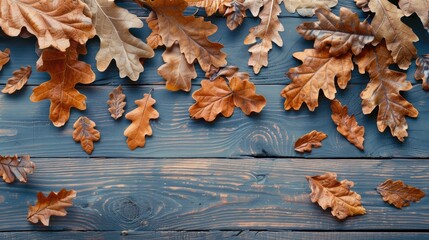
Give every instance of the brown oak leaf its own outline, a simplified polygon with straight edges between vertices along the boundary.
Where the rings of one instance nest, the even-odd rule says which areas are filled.
[[[9,78],[7,83],[3,90],[1,91],[4,93],[12,94],[16,91],[23,89],[22,88],[27,82],[32,72],[32,70],[31,66],[26,66],[28,67],[21,67],[20,69],[13,72],[13,77]]]
[[[124,109],[126,105],[125,99],[127,95],[123,94],[122,86],[118,86],[117,88],[113,89],[113,90],[109,95],[109,99],[107,102],[108,106],[109,104],[109,109],[108,109],[111,114],[111,117],[116,120],[120,118],[123,114],[125,111]]]
[[[146,136],[152,136],[152,129],[150,125],[150,119],[156,119],[159,117],[159,113],[152,106],[157,102],[153,99],[151,94],[144,94],[144,99],[136,100],[135,103],[138,107],[132,111],[126,114],[125,118],[133,122],[128,127],[124,132],[124,136],[128,137],[127,142],[128,145],[131,150],[134,150],[138,147],[144,147],[146,142]]]
[[[76,142],[80,142],[83,150],[88,154],[91,155],[94,149],[94,142],[99,141],[100,137],[100,133],[99,131],[95,129],[96,123],[91,120],[87,117],[83,116],[84,117],[81,117],[75,122],[73,126],[75,130],[73,132],[73,138]]]
[[[56,127],[61,127],[67,122],[70,116],[70,109],[74,107],[80,110],[86,110],[85,96],[75,89],[75,85],[79,83],[84,84],[91,84],[95,79],[95,75],[90,65],[78,60],[79,54],[86,54],[86,48],[73,41],[71,45],[64,53],[52,48],[43,50],[43,51],[37,63],[37,70],[44,72],[48,72],[52,76],[50,80],[33,89],[33,93],[30,98],[31,101],[36,102],[47,99],[51,100],[50,113],[50,119]]]
[[[285,6],[287,10],[291,13],[293,13],[296,11],[302,16],[309,17],[313,16],[317,8],[318,9],[326,9],[334,7],[338,4],[338,0],[284,0]]]
[[[28,180],[27,174],[32,174],[34,171],[36,166],[30,159],[30,155],[23,155],[22,157],[14,156],[0,156],[0,175],[2,175],[3,180],[7,183],[13,183],[16,177],[20,182],[26,183]]]
[[[419,17],[424,27],[427,29],[429,28],[429,0],[399,0],[398,4],[405,16],[410,16],[414,13],[416,13]]]
[[[314,49],[322,50],[328,46],[330,47],[329,53],[333,56],[339,56],[351,51],[356,55],[360,53],[366,44],[370,43],[375,39],[373,38],[371,25],[365,21],[361,23],[357,14],[346,8],[340,8],[340,17],[338,17],[327,9],[321,9],[316,10],[316,14],[319,20],[318,22],[306,22],[298,26],[297,31],[307,40],[315,40]]]
[[[425,196],[425,193],[421,190],[412,186],[407,185],[403,182],[399,180],[395,181],[391,180],[392,179],[388,179],[377,187],[377,191],[383,198],[383,200],[396,207],[396,208],[400,208],[405,207],[410,205],[410,202],[417,202]]]
[[[417,58],[416,62],[417,68],[415,74],[415,78],[418,80],[422,80],[422,86],[424,90],[428,91],[429,89],[429,84],[428,80],[429,72],[429,54],[427,54]]]
[[[147,23],[149,28],[152,30],[150,34],[146,39],[149,46],[153,49],[155,49],[159,47],[164,45],[162,38],[159,32],[158,18],[155,12],[151,11],[149,15],[146,20]]]
[[[121,78],[128,77],[134,81],[138,80],[140,73],[144,71],[143,65],[140,62],[140,58],[152,58],[154,55],[152,48],[138,38],[134,37],[129,31],[130,28],[143,28],[143,23],[136,15],[129,13],[126,9],[119,7],[112,0],[84,0],[88,5],[92,13],[92,20],[95,27],[97,36],[100,38],[100,49],[96,56],[98,70],[104,72],[110,64],[113,59],[114,59],[119,70]]]
[[[3,66],[9,62],[10,60],[10,49],[6,48],[4,51],[0,51],[0,70],[2,70]]]
[[[310,198],[313,203],[317,202],[321,208],[325,210],[328,208],[332,208],[331,214],[341,220],[346,218],[350,216],[361,215],[365,214],[366,212],[365,208],[361,205],[361,196],[354,191],[350,190],[354,185],[353,181],[344,180],[340,182],[337,179],[337,173],[326,172],[325,174],[311,177],[309,176],[306,177],[310,187],[311,191]]]
[[[95,35],[95,30],[91,22],[91,17],[84,13],[86,6],[82,1],[70,0],[0,0],[0,26],[5,33],[10,36],[18,36],[24,27],[30,33],[36,36],[38,40],[38,45],[42,50],[51,46],[61,51],[65,51],[71,44],[71,40],[84,44]]]
[[[370,114],[378,106],[378,110],[377,125],[380,132],[383,132],[389,126],[392,135],[402,141],[408,136],[407,130],[408,126],[405,116],[416,118],[419,114],[412,104],[405,99],[400,93],[400,91],[407,91],[413,88],[411,83],[406,80],[407,74],[400,72],[391,70],[387,67],[394,62],[383,40],[380,44],[375,47],[367,45],[361,54],[355,58],[355,62],[359,66],[359,70],[361,74],[368,72],[370,77],[370,81],[365,90],[361,93],[363,114]]]
[[[325,133],[316,131],[317,130],[314,130],[304,135],[298,139],[295,143],[295,151],[302,153],[307,152],[311,152],[313,147],[314,148],[318,148],[322,146],[321,142],[328,137]]]
[[[76,196],[76,191],[72,190],[67,191],[66,189],[61,189],[59,193],[52,192],[46,197],[42,192],[38,192],[37,197],[37,203],[33,206],[29,206],[29,211],[27,217],[28,222],[36,223],[41,222],[45,226],[49,226],[50,218],[52,216],[66,216],[68,212],[64,209],[73,205],[72,201]]]
[[[231,0],[186,0],[187,3],[188,1],[189,6],[204,7],[207,15],[208,16],[210,16],[218,12],[222,14],[225,12],[225,8],[224,4]]]
[[[247,116],[254,112],[260,113],[266,104],[265,98],[261,95],[256,95],[256,88],[254,84],[250,82],[248,78],[241,78],[237,76],[233,76],[229,82],[229,86],[226,79],[222,77],[217,77],[214,81],[204,80],[201,83],[202,88],[194,92],[192,96],[196,103],[192,105],[189,109],[190,116],[195,119],[203,118],[206,122],[213,122],[220,113],[225,117],[229,117],[233,114],[235,106],[240,108]]]
[[[234,30],[243,23],[244,19],[246,16],[246,12],[247,8],[244,3],[245,3],[245,0],[232,0],[230,1],[225,3],[226,10],[225,11],[224,15],[227,19],[226,22],[227,26],[230,30]]]
[[[331,56],[328,49],[324,49],[319,51],[314,49],[307,49],[303,52],[294,53],[293,56],[303,62],[302,66],[291,68],[287,74],[292,81],[289,85],[284,88],[281,95],[286,99],[284,106],[286,110],[294,109],[295,110],[299,110],[304,102],[306,103],[310,111],[314,111],[318,105],[319,91],[323,90],[324,95],[332,101],[335,97],[336,91],[335,84],[335,80],[337,81],[338,85],[341,89],[345,89],[351,78],[351,73],[354,68],[352,60],[352,53],[347,53],[337,57]]]

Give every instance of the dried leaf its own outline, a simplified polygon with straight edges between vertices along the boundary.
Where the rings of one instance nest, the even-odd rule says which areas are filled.
[[[311,152],[313,147],[314,148],[318,148],[322,146],[321,141],[322,141],[328,137],[325,133],[316,131],[316,130],[311,131],[311,132],[304,135],[298,139],[295,143],[295,151],[302,153],[307,152]]]
[[[37,63],[37,70],[44,72],[48,72],[52,76],[50,80],[35,88],[30,98],[31,101],[36,102],[47,99],[51,100],[50,115],[50,119],[56,127],[61,127],[68,121],[70,114],[70,109],[74,107],[80,110],[86,110],[85,96],[75,89],[75,85],[79,83],[86,84],[92,83],[95,79],[95,75],[90,65],[78,60],[79,54],[86,54],[86,50],[84,46],[80,46],[77,42],[72,42],[71,46],[64,53],[52,48],[43,50],[43,51]]]
[[[225,5],[224,7],[225,2],[230,1],[228,0],[186,0],[187,3],[188,1],[189,6],[204,7],[207,15],[208,16],[210,16],[219,11],[221,13],[225,12]]]
[[[336,6],[338,4],[338,0],[284,0],[284,3],[287,10],[291,13],[295,13],[296,10],[301,16],[309,17],[312,17],[317,9],[331,8]]]
[[[225,11],[224,15],[227,19],[226,22],[227,26],[230,30],[234,30],[243,23],[244,19],[246,16],[246,11],[247,9],[245,5],[244,6],[245,0],[233,0],[230,2],[225,3],[225,7],[227,7]]]
[[[280,3],[284,0],[263,0],[264,3],[262,11],[259,14],[259,18],[261,19],[261,23],[257,26],[250,29],[250,34],[244,39],[244,44],[249,45],[255,44],[249,49],[251,56],[249,59],[248,65],[253,67],[254,72],[258,74],[263,66],[266,67],[268,66],[268,52],[272,49],[273,45],[272,42],[276,43],[279,47],[283,47],[283,41],[279,33],[280,32],[284,31],[284,28],[280,21],[278,17],[281,12]],[[261,40],[257,43],[257,38]]]
[[[428,80],[429,72],[429,54],[427,54],[417,58],[416,62],[417,68],[415,74],[415,78],[418,80],[422,80],[422,86],[424,90],[428,91],[429,89],[429,84]]]
[[[113,89],[113,90],[109,95],[109,99],[107,102],[108,106],[109,104],[109,109],[108,109],[111,114],[111,117],[116,120],[120,118],[123,114],[125,111],[124,109],[126,105],[125,99],[127,95],[123,94],[122,86],[118,86],[117,88]]]
[[[370,10],[370,8],[368,6],[370,0],[354,0],[356,4],[357,7],[362,9],[362,11],[367,12],[371,11]]]
[[[331,101],[331,107],[332,113],[331,117],[334,122],[337,126],[337,131],[347,138],[347,140],[361,150],[364,150],[363,141],[364,143],[364,136],[365,130],[363,126],[359,126],[354,115],[350,116],[348,114],[348,110],[347,106],[343,106],[338,100]]]
[[[329,53],[333,56],[340,56],[350,51],[357,56],[362,50],[366,44],[371,43],[374,39],[371,26],[365,21],[361,23],[357,14],[346,8],[340,8],[340,18],[326,9],[320,9],[316,10],[316,14],[319,20],[318,22],[304,23],[298,26],[297,31],[307,40],[315,40],[314,47],[319,50],[322,50],[328,46],[330,47]]]
[[[249,9],[253,16],[255,17],[259,15],[260,9],[264,4],[264,0],[244,0],[243,4],[246,10]]]
[[[259,113],[263,109],[266,104],[265,98],[261,95],[256,94],[256,88],[254,84],[250,82],[248,78],[241,78],[237,76],[232,76],[228,86],[226,79],[222,77],[218,77],[214,81],[204,80],[201,83],[202,88],[194,92],[192,96],[196,101],[189,109],[190,116],[195,119],[203,118],[206,121],[211,122],[215,120],[218,114],[222,113],[223,117],[228,117],[232,116],[235,106],[241,108],[246,115],[250,115],[253,111]]]
[[[26,66],[28,67],[22,67],[18,70],[14,71],[13,74],[14,76],[8,79],[8,81],[6,85],[2,91],[4,93],[12,94],[16,91],[21,90],[22,88],[27,82],[32,72],[32,70],[31,66]]]
[[[419,17],[424,27],[427,29],[429,28],[429,0],[399,0],[398,4],[405,16],[410,16],[414,13],[416,13]]]
[[[378,106],[378,110],[377,125],[380,132],[384,132],[387,126],[390,128],[392,135],[402,141],[408,136],[407,130],[408,126],[405,116],[414,117],[418,117],[418,112],[411,103],[407,101],[404,97],[400,95],[400,91],[407,91],[413,88],[411,83],[406,80],[406,74],[401,72],[391,70],[388,68],[390,64],[393,64],[393,60],[383,40],[377,47],[367,46],[360,55],[355,58],[355,61],[359,67],[360,74],[368,72],[371,79],[365,90],[361,93],[363,114],[370,114]]]
[[[92,20],[97,34],[100,39],[100,49],[96,56],[98,70],[104,72],[110,64],[113,59],[114,59],[119,70],[121,78],[127,77],[135,81],[139,79],[139,74],[145,70],[139,60],[141,58],[152,58],[155,52],[145,43],[138,38],[134,37],[129,31],[130,28],[143,28],[143,23],[136,15],[129,13],[126,9],[119,7],[112,0],[84,0],[88,5],[92,13]]]
[[[37,203],[33,206],[29,206],[29,211],[27,217],[28,222],[36,223],[41,222],[45,226],[49,226],[50,216],[66,216],[67,214],[65,208],[73,205],[72,201],[76,196],[76,191],[72,190],[68,191],[65,189],[61,189],[59,193],[52,192],[46,197],[42,192],[38,192],[37,197]]]
[[[12,36],[18,36],[24,27],[29,32],[38,38],[38,45],[42,50],[51,46],[61,51],[65,51],[71,44],[71,40],[84,44],[95,35],[95,30],[91,22],[91,17],[84,14],[86,6],[82,1],[70,0],[64,0],[60,1],[56,0],[0,0],[0,26],[7,35]]]
[[[325,211],[328,207],[332,209],[331,214],[341,220],[346,218],[350,216],[361,215],[365,214],[366,212],[365,208],[361,205],[361,196],[354,191],[350,190],[355,184],[351,181],[346,180],[340,181],[342,182],[337,181],[337,174],[328,172],[326,174],[311,177],[309,176],[306,177],[308,182],[311,189],[311,193],[310,196],[313,203],[317,202]]]
[[[162,38],[159,33],[159,30],[158,19],[155,12],[151,11],[146,21],[150,29],[152,30],[151,33],[147,38],[148,45],[153,49],[155,49],[159,47],[164,45],[162,39]]]
[[[1,71],[4,65],[7,64],[10,60],[10,49],[6,48],[4,51],[0,51],[0,71]]]
[[[383,198],[383,200],[396,207],[396,208],[400,208],[405,207],[410,205],[410,202],[417,202],[421,200],[426,194],[421,190],[412,186],[407,185],[403,182],[399,180],[395,181],[389,179],[377,186],[377,191]]]
[[[418,41],[420,39],[413,33],[412,29],[402,22],[401,19],[404,15],[395,5],[389,2],[389,0],[371,0],[368,5],[370,9],[375,15],[371,23],[375,37],[373,44],[374,46],[380,43],[384,39],[386,40],[387,48],[391,53],[394,62],[397,63],[400,68],[405,70],[408,69],[412,59],[417,56],[417,51],[413,43]]]
[[[32,174],[34,171],[36,166],[30,159],[30,155],[24,155],[20,158],[16,155],[14,156],[0,156],[0,175],[2,175],[3,180],[7,183],[13,183],[16,177],[20,182],[26,183],[28,180],[27,174]]]
[[[73,126],[75,130],[73,132],[73,138],[76,142],[80,142],[83,150],[89,155],[93,153],[94,147],[93,142],[99,141],[100,137],[100,133],[99,131],[95,129],[96,124],[88,118],[83,116],[84,117],[81,117],[75,122]]]
[[[139,107],[128,113],[125,117],[132,122],[130,126],[124,131],[124,136],[128,137],[127,142],[128,145],[131,150],[134,150],[138,147],[144,147],[146,141],[145,139],[146,135],[151,137],[152,133],[152,129],[150,125],[150,119],[156,119],[159,117],[159,113],[152,106],[157,102],[152,98],[151,94],[144,94],[144,98],[134,102]]]
[[[336,92],[335,83],[336,78],[338,85],[341,89],[345,89],[351,78],[351,73],[353,69],[352,54],[348,53],[338,57],[331,56],[328,49],[320,50],[320,51],[313,49],[307,49],[303,52],[294,53],[294,57],[302,61],[303,63],[300,67],[291,68],[287,74],[292,81],[289,85],[284,88],[281,95],[286,98],[284,105],[286,110],[294,109],[295,110],[299,110],[304,102],[306,103],[310,111],[314,111],[318,105],[319,91],[323,90],[324,95],[332,101],[335,97]]]

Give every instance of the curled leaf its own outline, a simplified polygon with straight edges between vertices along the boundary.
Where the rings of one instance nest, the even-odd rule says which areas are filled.
[[[429,72],[429,54],[427,54],[417,58],[416,62],[417,68],[415,74],[415,78],[418,80],[422,80],[422,86],[424,90],[428,91],[429,89],[429,84],[428,80]]]
[[[14,76],[8,79],[8,81],[6,85],[2,91],[4,93],[12,94],[16,91],[21,90],[22,88],[27,82],[32,72],[32,70],[31,66],[26,66],[28,67],[22,67],[18,70],[14,71],[13,74]]]
[[[383,198],[383,200],[396,207],[396,208],[400,208],[405,207],[410,205],[410,202],[416,202],[422,199],[426,194],[421,190],[412,186],[407,185],[403,182],[399,180],[395,181],[391,180],[392,179],[388,179],[377,187],[377,191]]]
[[[127,95],[123,94],[122,86],[118,86],[117,88],[113,89],[113,90],[109,95],[109,99],[107,102],[108,106],[109,104],[109,109],[108,109],[111,114],[111,117],[116,120],[120,118],[123,114],[125,111],[124,109],[126,105],[125,99]]]
[[[322,146],[321,141],[322,141],[328,137],[325,133],[316,131],[316,130],[311,131],[311,132],[304,135],[298,139],[295,143],[295,151],[302,153],[307,152],[311,152],[313,147],[314,148],[318,148]]]
[[[83,116],[84,117],[81,117],[75,122],[73,126],[75,130],[73,132],[73,138],[76,142],[80,142],[83,150],[88,154],[92,154],[94,147],[93,142],[99,141],[100,137],[100,133],[99,131],[95,129],[96,124],[88,118]]]
[[[2,175],[3,180],[7,183],[13,183],[16,177],[20,182],[26,183],[28,180],[27,174],[32,174],[34,171],[36,166],[30,159],[30,155],[23,155],[22,157],[14,156],[0,156],[0,175]]]

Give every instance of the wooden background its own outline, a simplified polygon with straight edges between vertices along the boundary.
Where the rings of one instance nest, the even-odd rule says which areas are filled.
[[[73,110],[68,124],[62,128],[55,128],[48,118],[50,102],[31,103],[29,98],[34,87],[50,78],[48,74],[35,71],[35,39],[1,37],[0,49],[11,48],[11,60],[0,73],[1,89],[13,71],[22,66],[31,65],[34,71],[28,85],[19,93],[12,95],[0,94],[0,154],[30,154],[37,167],[28,184],[0,184],[0,238],[92,239],[114,238],[133,239],[218,239],[222,238],[243,239],[420,239],[429,237],[429,197],[425,198],[418,204],[399,210],[383,202],[374,187],[388,178],[400,179],[429,193],[429,106],[428,95],[414,79],[415,64],[408,70],[408,79],[413,82],[414,88],[403,95],[420,111],[419,119],[408,119],[410,136],[402,143],[390,136],[390,132],[379,133],[376,126],[376,114],[364,116],[361,110],[359,95],[368,81],[368,75],[359,75],[355,69],[350,86],[344,91],[339,91],[338,97],[366,128],[365,151],[360,151],[339,134],[330,118],[329,100],[323,99],[316,112],[309,112],[305,107],[300,111],[284,111],[280,91],[289,82],[284,73],[301,62],[292,58],[292,53],[312,47],[312,42],[305,40],[296,33],[295,28],[304,21],[315,21],[288,14],[282,5],[281,21],[286,29],[281,34],[285,43],[283,48],[274,47],[269,56],[270,65],[257,76],[250,74],[258,92],[267,98],[267,105],[261,114],[247,117],[238,108],[230,119],[220,117],[213,123],[190,119],[187,109],[194,103],[190,93],[170,92],[164,89],[164,81],[155,71],[162,63],[162,50],[156,51],[156,57],[145,62],[145,71],[138,82],[118,78],[118,69],[112,64],[104,74],[96,71],[94,60],[99,44],[98,38],[90,40],[85,61],[92,63],[98,79],[91,86],[77,86],[88,98],[86,112]],[[320,174],[328,171],[337,172],[340,178],[356,182],[354,190],[362,195],[362,202],[367,211],[366,215],[339,221],[308,199],[309,190],[305,176]],[[127,112],[135,108],[134,101],[140,98],[152,88],[160,118],[152,122],[154,136],[147,139],[146,147],[132,152],[128,149],[123,132],[130,122],[123,118],[118,121],[111,119],[107,110],[108,93],[119,84],[123,85],[127,100]],[[67,217],[52,217],[50,228],[26,222],[27,206],[35,202],[37,192],[59,191],[63,187],[76,190],[78,194],[73,207],[69,208]],[[229,64],[238,66],[241,70],[253,72],[247,65],[249,54],[243,42],[249,28],[258,24],[258,19],[248,18],[240,28],[233,32],[226,28],[224,18],[211,16],[210,20],[220,28],[211,39],[224,44]],[[73,123],[80,115],[86,115],[96,122],[103,138],[95,146],[94,154],[89,157],[71,137]],[[297,138],[314,129],[323,131],[329,135],[322,147],[309,154],[297,154],[292,147]],[[429,35],[415,15],[405,20],[421,38],[417,45],[419,55],[429,53]],[[148,12],[130,1],[115,1],[144,19]],[[353,0],[340,0],[339,6],[332,10],[338,14],[340,6],[348,7],[359,13],[363,20],[368,16],[355,7]],[[146,27],[131,31],[144,40],[150,30]],[[193,91],[197,90],[204,75],[199,69],[199,78],[193,82]],[[188,14],[204,15],[203,10],[189,9]]]

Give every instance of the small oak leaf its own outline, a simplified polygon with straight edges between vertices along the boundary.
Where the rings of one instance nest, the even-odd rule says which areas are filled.
[[[6,85],[2,91],[4,93],[12,94],[16,91],[21,90],[22,88],[27,82],[32,72],[32,70],[31,66],[26,66],[28,67],[22,67],[18,70],[14,71],[13,74],[14,76],[8,79],[8,81]]]
[[[395,181],[389,179],[377,186],[377,191],[383,198],[383,200],[393,205],[397,208],[405,207],[410,205],[410,202],[417,202],[425,196],[425,193],[421,190],[412,186],[407,185],[403,182],[399,180]]]
[[[322,146],[321,141],[322,141],[328,137],[325,133],[313,130],[313,131],[304,135],[298,139],[295,143],[295,151],[302,153],[307,152],[311,152],[313,147],[314,148],[318,148]]]
[[[2,175],[3,180],[7,183],[13,183],[16,177],[20,182],[26,183],[28,180],[27,174],[32,174],[34,171],[36,166],[30,159],[30,155],[23,155],[21,158],[16,155],[14,156],[0,156],[0,175]]]
[[[424,90],[428,91],[429,89],[429,84],[428,80],[429,72],[429,54],[427,54],[417,58],[416,62],[417,68],[415,74],[415,78],[418,80],[422,80],[422,86]]]
[[[10,49],[6,48],[4,51],[0,51],[0,70],[2,70],[3,66],[9,62],[10,60]]]
[[[75,130],[73,132],[73,138],[76,142],[80,142],[83,150],[88,154],[92,154],[94,147],[93,142],[99,141],[100,137],[100,133],[99,131],[95,129],[96,124],[88,118],[83,116],[84,117],[81,117],[75,122],[73,126]]]
[[[108,109],[111,114],[111,117],[116,120],[120,118],[123,114],[125,111],[124,109],[126,105],[125,99],[127,95],[123,94],[122,86],[118,86],[117,88],[113,89],[113,90],[109,95],[109,99],[107,102],[108,106],[109,104],[109,109]]]

